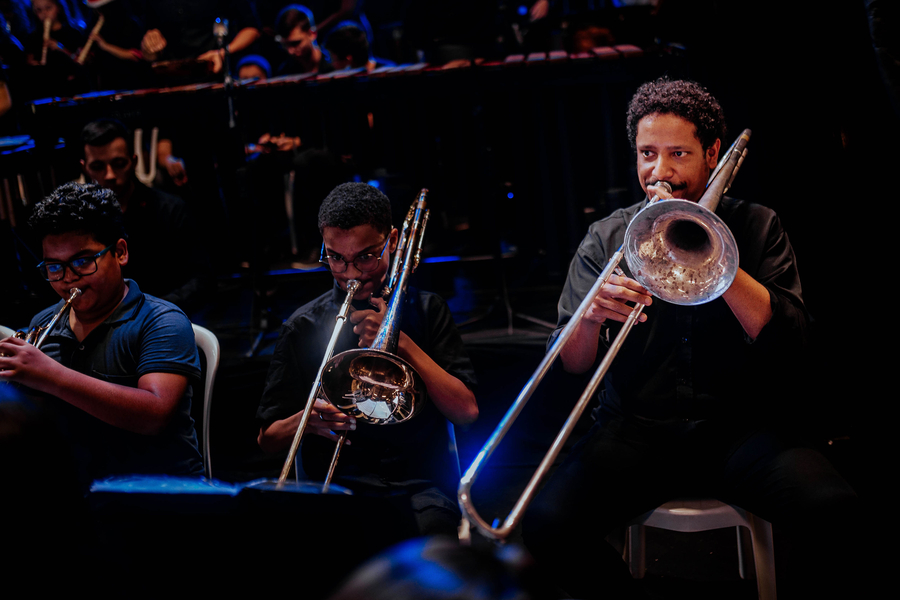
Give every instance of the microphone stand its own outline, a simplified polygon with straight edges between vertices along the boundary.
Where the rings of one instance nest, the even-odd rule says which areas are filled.
[[[218,49],[223,51],[224,88],[228,105],[229,117],[229,129],[236,129],[236,124],[233,98],[234,88],[234,80],[230,70],[230,53],[224,38],[228,35],[228,29],[229,23],[227,19],[216,18],[213,28],[213,32],[217,40]]]

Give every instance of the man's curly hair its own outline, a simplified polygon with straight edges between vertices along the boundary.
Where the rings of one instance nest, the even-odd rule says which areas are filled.
[[[694,124],[696,129],[696,136],[705,151],[718,139],[724,140],[726,132],[724,113],[717,100],[704,88],[695,82],[682,80],[671,80],[664,77],[654,81],[648,82],[640,86],[629,104],[626,123],[628,137],[632,148],[636,150],[636,139],[638,124],[643,117],[656,113],[676,115]]]
[[[344,230],[348,230],[361,225],[370,225],[376,230],[387,236],[391,230],[391,209],[390,200],[381,192],[368,184],[357,182],[352,182],[339,185],[333,189],[321,204],[318,216],[318,226],[321,234],[325,227],[335,227]]]
[[[127,239],[122,211],[114,193],[96,184],[83,184],[72,182],[58,187],[47,197],[37,204],[28,222],[35,234],[42,240],[47,236],[68,233],[83,233],[91,235],[98,241],[108,246],[121,239]]]

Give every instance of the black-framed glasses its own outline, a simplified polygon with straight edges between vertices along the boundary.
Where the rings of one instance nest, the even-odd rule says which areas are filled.
[[[105,248],[93,256],[82,257],[73,259],[69,261],[45,261],[40,263],[37,268],[43,277],[48,281],[53,282],[62,280],[65,276],[65,269],[68,267],[74,273],[80,276],[85,276],[95,273],[98,269],[97,260],[115,246],[115,243]]]
[[[363,273],[372,271],[376,269],[386,250],[390,237],[385,240],[381,253],[377,254],[370,253],[358,255],[352,262],[355,268]],[[319,261],[324,264],[334,273],[342,273],[346,271],[348,264],[341,256],[325,255],[325,247],[323,242]]]

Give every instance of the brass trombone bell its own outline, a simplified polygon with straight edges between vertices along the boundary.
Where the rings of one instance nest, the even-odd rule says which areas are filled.
[[[375,349],[354,349],[335,356],[329,363],[323,373],[322,384],[324,395],[340,410],[346,414],[372,424],[393,424],[403,422],[416,414],[426,399],[425,385],[418,373],[403,359],[392,353]]]

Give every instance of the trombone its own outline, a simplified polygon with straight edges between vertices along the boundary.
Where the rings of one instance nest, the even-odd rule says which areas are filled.
[[[428,190],[423,188],[407,213],[384,296],[391,295],[382,322],[370,347],[347,350],[333,357],[323,371],[322,380],[323,397],[344,413],[371,424],[385,425],[401,423],[413,417],[424,403],[427,397],[426,389],[420,375],[404,360],[395,354],[399,339],[403,305],[405,301],[409,277],[419,264],[424,231],[428,218],[425,200]]]
[[[478,476],[573,333],[578,323],[590,307],[594,298],[625,257],[636,280],[654,295],[667,302],[690,305],[708,302],[723,294],[734,280],[738,266],[738,250],[733,235],[714,212],[721,198],[730,186],[746,155],[746,145],[751,132],[747,128],[724,154],[709,179],[706,191],[698,203],[676,199],[659,202],[657,195],[633,219],[626,231],[624,243],[615,253],[503,418],[460,480],[457,499],[463,515],[487,537],[504,541],[521,521],[527,508],[584,411],[593,398],[603,378],[643,308],[642,304],[635,305],[551,446],[503,523],[496,527],[484,520],[474,507],[471,490]]]
[[[381,325],[370,348],[351,349],[332,357],[338,337],[349,312],[352,299],[360,284],[355,280],[348,281],[346,297],[336,318],[336,324],[312,388],[298,428],[278,481],[279,488],[284,484],[294,462],[316,398],[321,396],[344,413],[369,423],[385,425],[405,422],[417,413],[427,398],[425,385],[418,373],[404,360],[395,354],[400,332],[400,323],[409,277],[420,262],[423,238],[429,212],[425,207],[428,189],[422,189],[410,208],[403,225],[384,296],[391,295]],[[347,433],[341,431],[322,490],[323,494],[328,491]]]

